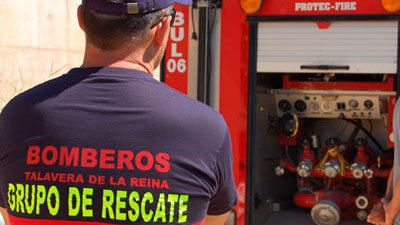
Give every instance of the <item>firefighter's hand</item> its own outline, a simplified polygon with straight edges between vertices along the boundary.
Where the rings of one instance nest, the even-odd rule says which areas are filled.
[[[377,224],[380,225],[393,225],[396,217],[399,212],[399,209],[395,208],[393,203],[391,202],[393,201],[388,201],[384,199],[382,199],[384,212],[384,222],[382,223]]]
[[[367,222],[377,225],[381,223],[385,222],[385,212],[383,206],[383,202],[381,201],[374,205],[369,215],[368,214]]]

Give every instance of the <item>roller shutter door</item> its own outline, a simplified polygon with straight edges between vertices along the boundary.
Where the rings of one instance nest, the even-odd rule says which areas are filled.
[[[258,45],[257,72],[263,72],[313,73],[325,72],[346,73],[386,73],[393,74],[397,72],[398,21],[343,21],[341,22],[332,22],[328,29],[320,29],[315,22],[265,22],[259,24],[258,31]]]

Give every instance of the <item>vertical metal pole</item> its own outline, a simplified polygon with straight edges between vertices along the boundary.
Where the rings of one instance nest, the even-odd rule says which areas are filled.
[[[208,1],[205,1],[204,5],[199,7],[199,26],[198,63],[198,100],[204,103],[209,104],[210,102],[210,98],[209,94],[210,90],[209,83],[210,85],[209,62],[209,21],[209,14]]]
[[[257,75],[256,71],[257,65],[257,48],[258,28],[258,24],[254,22],[251,22],[249,28],[249,49],[248,88],[248,132],[247,140],[248,138],[247,149],[247,166],[246,197],[246,225],[253,225],[254,223],[252,216],[255,209],[255,189],[254,185],[255,175],[254,169],[255,147],[255,122],[256,96]]]

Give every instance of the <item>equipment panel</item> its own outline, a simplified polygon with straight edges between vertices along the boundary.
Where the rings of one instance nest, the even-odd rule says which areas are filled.
[[[395,92],[380,92],[358,91],[348,91],[304,90],[290,90],[276,89],[271,91],[275,97],[275,103],[279,117],[287,113],[295,113],[302,118],[342,118],[365,119],[380,119],[388,112],[389,96],[394,96]]]

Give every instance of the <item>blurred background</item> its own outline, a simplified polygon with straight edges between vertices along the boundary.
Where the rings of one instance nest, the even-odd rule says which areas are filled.
[[[83,58],[84,42],[84,34],[80,29],[76,17],[76,10],[81,1],[79,0],[15,0],[11,1],[5,0],[0,0],[0,27],[2,35],[0,37],[0,111],[11,98],[20,93],[38,84],[67,72],[69,69],[80,65]],[[0,216],[0,225],[5,224]]]
[[[60,75],[66,72],[73,67],[79,66],[83,57],[84,43],[84,34],[80,29],[76,17],[76,8],[80,4],[81,0],[16,0],[10,1],[4,0],[0,0],[0,26],[2,35],[0,37],[0,111],[13,96],[42,82]]]

